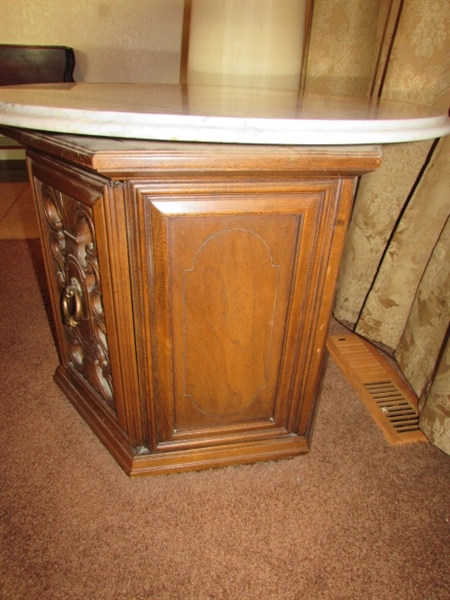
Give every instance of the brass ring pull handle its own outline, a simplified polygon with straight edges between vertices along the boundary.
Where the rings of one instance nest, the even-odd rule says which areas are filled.
[[[73,278],[68,286],[65,287],[61,296],[61,309],[63,324],[69,327],[74,327],[79,324],[83,317],[82,293],[78,281]]]

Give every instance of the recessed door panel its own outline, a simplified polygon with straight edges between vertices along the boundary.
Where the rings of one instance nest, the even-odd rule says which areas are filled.
[[[199,412],[211,417],[228,417],[241,413],[252,404],[259,392],[265,388],[268,382],[268,370],[277,302],[280,265],[274,264],[272,254],[264,239],[252,230],[236,227],[215,232],[201,245],[190,268],[184,271],[184,324],[184,399],[192,403]]]
[[[154,290],[154,324],[156,356],[153,362],[159,442],[179,442],[183,440],[239,435],[245,430],[270,435],[286,430],[291,399],[285,373],[291,372],[296,351],[289,328],[292,317],[297,326],[302,305],[307,303],[309,282],[313,264],[316,225],[321,218],[324,193],[309,193],[269,198],[266,194],[246,199],[225,196],[217,200],[193,198],[166,201],[144,195],[152,231],[150,251]]]
[[[271,226],[267,217],[209,215],[208,218],[170,219],[168,226],[171,241],[169,267],[175,275],[171,278],[172,320],[173,325],[171,334],[174,345],[174,429],[236,423],[263,419],[272,423],[275,417],[277,380],[290,285],[294,264],[295,248],[301,225],[299,216],[281,216],[271,220]],[[187,231],[190,239],[191,252],[183,251],[183,231]],[[276,223],[279,233],[278,239],[271,230]],[[283,240],[293,243],[283,249]]]

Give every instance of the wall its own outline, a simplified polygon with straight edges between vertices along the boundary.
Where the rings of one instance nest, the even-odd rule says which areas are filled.
[[[0,44],[63,45],[74,48],[76,59],[75,80],[79,82],[147,82],[177,83],[179,79],[180,58],[184,0],[0,0]]]

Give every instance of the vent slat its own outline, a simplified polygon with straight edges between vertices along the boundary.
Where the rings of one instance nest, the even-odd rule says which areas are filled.
[[[389,420],[393,423],[404,422],[412,423],[414,421],[418,422],[418,418],[416,414],[404,414],[400,415],[388,415]]]
[[[413,432],[417,430],[416,426],[410,426],[412,427],[406,426],[404,427],[395,427],[395,428],[398,433],[402,433]]]

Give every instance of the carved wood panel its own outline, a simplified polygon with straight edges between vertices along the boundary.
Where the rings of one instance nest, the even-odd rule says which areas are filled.
[[[56,295],[60,300],[60,317],[65,339],[61,349],[68,364],[84,382],[94,390],[102,401],[111,409],[115,411],[114,389],[112,378],[110,355],[106,326],[93,211],[92,207],[44,182],[35,179],[35,187],[43,218],[41,220],[45,229],[46,243],[53,268]]]

